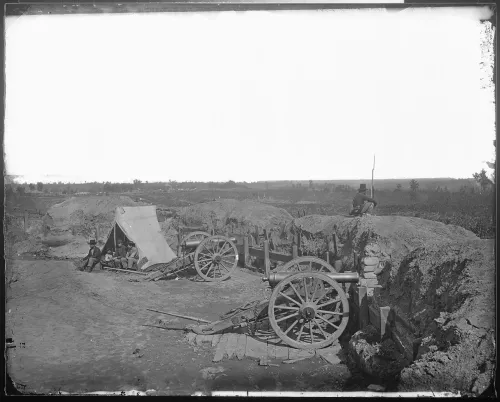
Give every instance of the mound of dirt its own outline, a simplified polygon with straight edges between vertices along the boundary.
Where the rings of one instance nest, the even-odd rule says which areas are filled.
[[[417,359],[413,364],[402,371],[400,389],[407,391],[423,390],[468,392],[477,395],[487,388],[493,375],[495,316],[495,299],[494,288],[495,278],[494,247],[491,241],[479,239],[475,234],[460,227],[418,218],[394,216],[375,216],[355,217],[314,215],[296,219],[293,224],[301,228],[305,239],[317,239],[333,233],[338,236],[340,253],[346,269],[357,270],[359,257],[376,256],[380,261],[377,273],[377,280],[381,288],[375,288],[368,299],[372,307],[389,306],[402,321],[396,321],[393,331],[397,333],[405,350],[404,355],[410,360]],[[378,365],[376,345],[364,347],[360,339],[351,345],[352,354],[358,356],[359,366],[365,370]]]
[[[249,200],[240,201],[232,199],[224,199],[211,202],[198,204],[183,208],[179,212],[179,217],[184,224],[189,225],[204,225],[210,228],[222,228],[229,223],[233,222],[249,228],[256,226],[263,228],[268,228],[280,226],[280,224],[291,222],[293,218],[286,210],[269,205]]]

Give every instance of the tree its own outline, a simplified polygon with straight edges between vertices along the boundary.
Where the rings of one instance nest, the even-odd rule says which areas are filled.
[[[135,188],[139,188],[142,183],[141,180],[137,179],[134,179],[133,182]]]
[[[36,186],[38,191],[42,191],[43,187],[43,183],[41,182],[37,182]]]
[[[16,188],[17,193],[21,195],[23,195],[25,193],[25,189],[24,186],[20,185],[19,184]]]
[[[410,182],[410,187],[411,191],[415,193],[415,191],[416,193],[419,187],[419,184],[417,180],[413,179]]]
[[[492,182],[488,177],[486,172],[484,168],[478,173],[473,173],[473,177],[478,184],[480,185],[481,189],[482,193],[483,192],[487,189],[488,185],[492,183]]]
[[[401,191],[402,187],[402,185],[401,184],[397,184],[396,186],[396,190],[394,191]]]
[[[313,181],[311,180],[309,180],[309,188],[313,188]]]
[[[29,188],[31,191],[35,190],[36,186],[35,188],[35,184],[31,183],[29,184]]]

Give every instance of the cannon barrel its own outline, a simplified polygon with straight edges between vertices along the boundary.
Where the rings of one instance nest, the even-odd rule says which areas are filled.
[[[200,244],[204,239],[202,240],[195,240],[187,241],[184,243],[183,244],[185,248],[189,248],[190,249],[198,247]],[[234,238],[228,238],[234,243],[238,242],[237,241],[237,239],[233,237]],[[224,243],[225,240],[221,238],[220,240],[219,238],[219,244]]]
[[[359,274],[356,272],[345,272],[341,273],[325,272],[321,272],[321,274],[325,275],[339,283],[359,283]],[[269,277],[264,277],[262,281],[268,281],[271,286],[274,286],[288,277],[294,274],[296,272],[278,272],[269,274]],[[311,272],[312,275],[317,273]]]

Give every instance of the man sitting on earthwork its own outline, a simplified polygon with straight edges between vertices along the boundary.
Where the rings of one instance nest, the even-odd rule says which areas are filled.
[[[126,259],[127,251],[126,246],[124,245],[122,240],[118,240],[118,244],[116,248],[113,261],[114,261],[114,267],[117,268],[127,268],[127,257]]]
[[[137,247],[136,247],[134,242],[130,242],[128,246],[130,248],[129,249],[126,256],[127,262],[127,268],[129,269],[133,269],[135,265],[135,269],[137,269],[137,263],[139,259],[139,253]]]
[[[350,215],[356,216],[371,215],[372,212],[377,203],[374,199],[366,195],[367,187],[366,189],[366,184],[360,184],[360,189],[359,187],[358,192],[353,199],[352,206],[352,210],[350,211]]]
[[[88,254],[82,261],[82,267],[81,269],[86,271],[88,272],[92,272],[92,271],[96,265],[100,262],[101,251],[100,250],[96,245],[96,241],[92,238],[89,243],[90,247],[90,249]]]

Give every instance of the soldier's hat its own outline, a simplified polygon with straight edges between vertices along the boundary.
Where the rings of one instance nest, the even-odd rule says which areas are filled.
[[[360,186],[358,190],[358,192],[365,192],[367,191],[366,184],[360,184]]]
[[[96,241],[94,239],[90,239],[89,244],[94,245],[96,244]]]
[[[134,246],[135,246],[135,243],[131,241],[130,243],[129,241],[129,245]]]

